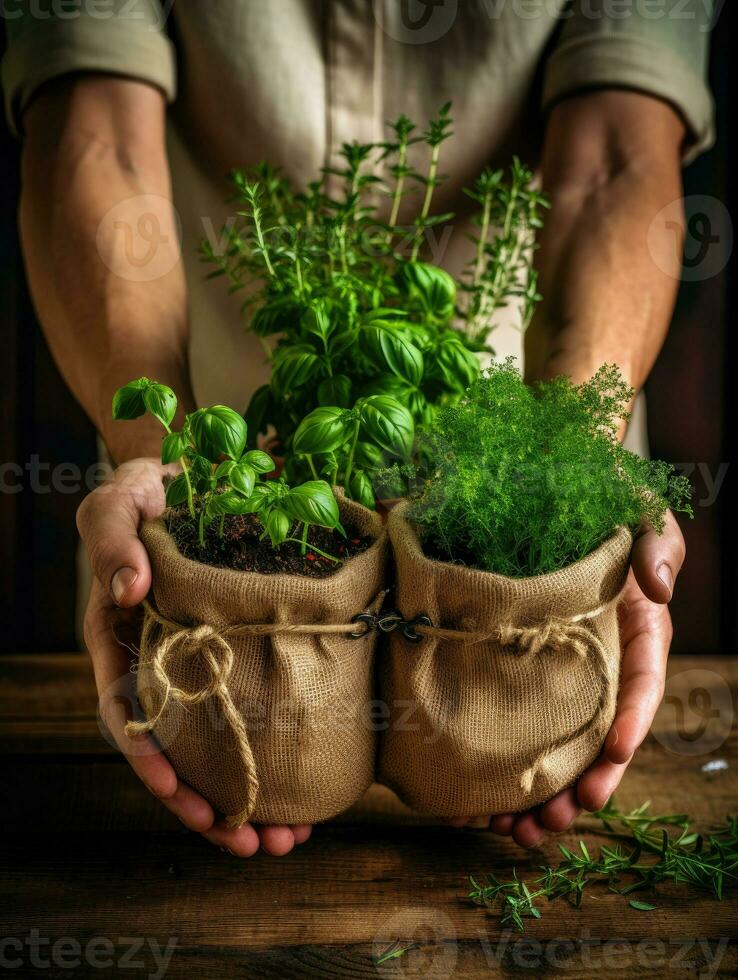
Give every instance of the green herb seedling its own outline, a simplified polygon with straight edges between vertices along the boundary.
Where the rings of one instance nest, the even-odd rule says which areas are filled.
[[[252,438],[272,427],[285,456],[285,471],[290,479],[324,478],[342,482],[348,496],[372,507],[377,473],[388,464],[408,462],[410,428],[430,422],[442,407],[457,402],[479,374],[478,352],[487,350],[501,307],[521,296],[521,328],[526,325],[538,300],[531,260],[533,239],[547,201],[532,186],[532,173],[515,159],[509,173],[485,171],[469,192],[478,209],[474,259],[458,282],[444,270],[420,257],[430,231],[454,217],[448,213],[434,213],[435,192],[444,178],[439,169],[444,143],[452,135],[451,104],[445,104],[421,134],[404,114],[390,125],[389,139],[375,144],[345,143],[339,151],[340,165],[327,169],[300,194],[269,164],[232,174],[239,222],[224,229],[225,250],[217,253],[211,242],[202,243],[203,258],[217,267],[211,275],[227,275],[233,291],[249,287],[243,309],[250,331],[260,339],[272,367],[271,381],[253,393],[246,416]],[[386,400],[377,410],[390,422],[365,422],[373,397]],[[321,440],[306,436],[320,421]],[[387,198],[389,215],[384,221],[378,206]]]
[[[341,530],[338,506],[330,484],[318,479],[290,487],[283,479],[265,480],[263,476],[275,470],[275,464],[269,453],[247,447],[247,423],[236,411],[221,405],[200,409],[186,416],[181,430],[173,432],[171,425],[177,411],[177,399],[172,390],[156,381],[140,378],[120,388],[113,397],[113,418],[125,420],[138,418],[148,410],[166,429],[160,458],[164,464],[179,462],[183,472],[167,485],[166,504],[172,508],[186,502],[190,517],[197,521],[199,545],[205,546],[205,528],[217,519],[219,523],[218,533],[222,537],[225,515],[257,514],[273,547],[296,540],[304,555],[311,525]],[[289,536],[296,521],[303,528],[299,540]],[[339,560],[311,545],[323,557],[335,561]]]
[[[667,463],[640,457],[622,447],[616,434],[633,392],[614,365],[605,365],[587,382],[577,386],[564,376],[528,387],[510,358],[485,370],[459,402],[441,409],[431,421],[419,429],[416,444],[419,462],[411,471],[410,517],[421,529],[426,548],[442,559],[465,562],[488,571],[515,577],[535,576],[561,569],[588,555],[623,525],[635,530],[644,520],[660,531],[668,508],[691,514],[689,481]],[[382,482],[403,484],[405,473],[389,470],[381,478]]]

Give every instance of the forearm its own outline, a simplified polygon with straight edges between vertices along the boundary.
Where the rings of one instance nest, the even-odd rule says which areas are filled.
[[[578,382],[588,379],[602,363],[616,363],[636,391],[643,386],[667,333],[679,281],[682,233],[680,208],[677,228],[673,228],[674,210],[651,226],[661,209],[682,197],[680,148],[684,133],[682,121],[668,105],[645,95],[616,91],[588,94],[567,100],[555,108],[548,123],[542,169],[542,183],[552,202],[536,258],[542,302],[525,339],[526,375],[529,380],[566,373]]]
[[[32,297],[49,346],[65,380],[98,429],[118,463],[134,456],[158,454],[162,433],[147,420],[124,426],[112,422],[110,406],[115,388],[143,374],[165,382],[176,390],[186,411],[192,407],[187,365],[187,302],[164,143],[164,107],[162,95],[148,85],[120,79],[84,78],[57,83],[39,95],[26,114],[20,216],[22,241]]]

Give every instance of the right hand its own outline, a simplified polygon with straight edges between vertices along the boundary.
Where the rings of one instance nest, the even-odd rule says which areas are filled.
[[[136,608],[149,592],[152,577],[148,556],[137,532],[141,521],[157,517],[166,507],[162,477],[175,469],[162,466],[156,458],[133,459],[120,466],[103,485],[87,496],[77,512],[77,524],[95,574],[84,622],[84,637],[93,665],[99,700],[100,717],[125,757],[145,786],[190,830],[201,833],[208,841],[238,857],[251,857],[260,846],[272,856],[282,856],[310,837],[310,826],[254,826],[247,824],[233,830],[217,817],[209,803],[187,784],[181,782],[152,735],[129,738],[125,733],[126,722],[131,718],[133,698],[130,648],[124,641],[124,631],[129,630],[131,643],[136,643],[141,620]]]

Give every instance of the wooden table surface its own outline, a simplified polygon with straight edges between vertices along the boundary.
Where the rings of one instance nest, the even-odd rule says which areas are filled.
[[[738,976],[738,892],[719,903],[682,888],[662,886],[655,912],[637,912],[620,896],[594,888],[579,911],[560,901],[544,907],[541,921],[531,920],[524,936],[501,929],[495,916],[462,901],[468,875],[492,871],[508,877],[514,864],[524,873],[558,859],[555,841],[529,853],[483,830],[456,830],[421,821],[391,803],[389,792],[376,787],[364,802],[341,821],[317,829],[309,842],[280,860],[261,853],[247,861],[231,858],[187,831],[150,796],[99,734],[91,671],[85,657],[75,654],[0,658],[0,748],[5,770],[0,866],[0,963],[11,975],[57,977],[280,978],[410,976],[430,978],[565,974],[570,977]],[[737,662],[736,658],[671,658],[666,697],[649,738],[630,767],[616,801],[627,809],[652,799],[654,812],[690,812],[700,829],[708,829],[738,809]],[[602,842],[590,817],[559,839],[572,846],[581,835],[593,847]],[[373,959],[397,940],[418,945],[401,958],[376,966]],[[706,762],[728,763],[705,772]]]

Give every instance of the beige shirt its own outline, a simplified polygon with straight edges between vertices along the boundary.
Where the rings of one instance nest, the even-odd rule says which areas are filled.
[[[228,170],[268,159],[300,186],[314,178],[342,142],[382,139],[385,121],[404,113],[421,125],[452,98],[455,137],[444,145],[441,170],[450,176],[437,195],[436,208],[458,212],[450,240],[438,242],[437,261],[456,273],[468,258],[462,191],[486,164],[507,165],[513,152],[535,165],[546,108],[566,94],[591,87],[624,87],[666,98],[683,116],[691,133],[685,156],[689,160],[712,141],[712,102],[704,81],[712,0],[437,0],[167,0],[78,0],[77,6],[61,0],[37,0],[29,5],[5,1],[9,45],[2,69],[8,118],[18,132],[24,108],[40,84],[70,71],[91,70],[136,77],[160,87],[171,102],[168,134],[175,203],[182,225],[182,252],[189,281],[192,379],[198,404],[221,402],[241,408],[268,373],[258,341],[244,332],[239,313],[241,298],[228,296],[222,279],[206,281],[196,248],[204,235],[216,236],[235,206],[226,204]],[[509,325],[492,335],[498,354],[521,353],[521,335]]]

